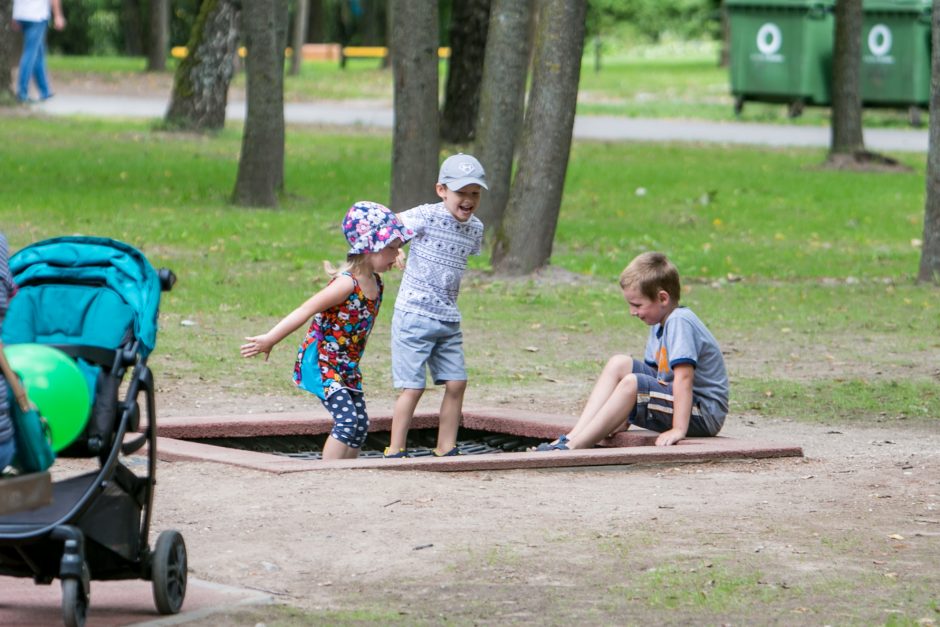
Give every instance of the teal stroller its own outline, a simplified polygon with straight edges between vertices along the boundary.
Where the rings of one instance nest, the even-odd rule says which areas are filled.
[[[10,269],[20,290],[11,301],[3,329],[4,344],[35,343],[51,345],[73,357],[87,380],[91,399],[87,427],[58,456],[93,460],[95,470],[54,481],[52,504],[34,510],[0,516],[0,576],[31,577],[39,584],[50,584],[57,577],[61,582],[63,620],[68,625],[83,625],[88,612],[91,580],[150,579],[156,608],[162,615],[179,612],[186,592],[187,566],[186,546],[180,533],[173,530],[162,531],[151,550],[149,536],[156,470],[156,418],[154,378],[146,360],[156,344],[158,309],[162,292],[172,288],[176,276],[166,268],[157,272],[137,249],[115,240],[90,237],[62,237],[34,243],[10,258]],[[146,463],[128,458],[146,447]],[[147,468],[132,472],[129,466]]]

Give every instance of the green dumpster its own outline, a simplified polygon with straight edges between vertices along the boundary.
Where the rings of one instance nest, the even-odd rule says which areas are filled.
[[[864,106],[908,106],[914,110],[929,106],[931,70],[931,0],[863,0],[862,59],[860,81],[861,98]]]
[[[830,102],[831,69],[834,34],[833,0],[726,0],[730,31],[730,74],[731,90],[735,100],[735,112],[739,114],[745,101],[784,102],[790,104],[790,115],[798,115],[805,104],[825,105]]]

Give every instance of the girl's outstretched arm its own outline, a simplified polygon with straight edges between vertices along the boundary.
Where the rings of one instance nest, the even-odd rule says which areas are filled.
[[[266,333],[262,335],[245,337],[246,343],[241,346],[240,351],[241,355],[246,358],[255,356],[263,352],[266,360],[275,345],[300,327],[314,315],[341,303],[347,298],[354,288],[354,283],[351,277],[347,275],[339,275],[330,284],[314,295],[284,318]]]

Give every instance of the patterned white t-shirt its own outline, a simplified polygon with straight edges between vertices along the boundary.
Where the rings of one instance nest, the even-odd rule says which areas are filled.
[[[411,241],[406,267],[395,305],[396,310],[414,313],[447,322],[459,322],[461,318],[457,303],[461,280],[467,265],[468,256],[481,254],[484,227],[482,222],[473,215],[467,222],[458,222],[441,202],[434,204],[425,204],[403,212],[399,216],[404,224],[415,232],[415,236]]]

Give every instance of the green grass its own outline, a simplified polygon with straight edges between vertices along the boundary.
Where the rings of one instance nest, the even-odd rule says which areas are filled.
[[[622,596],[635,602],[639,597],[644,605],[657,610],[711,612],[726,615],[745,606],[753,607],[779,600],[781,590],[761,585],[762,575],[759,571],[745,572],[719,564],[699,563],[693,566],[670,564],[638,573],[627,586],[615,586],[608,593],[608,598]]]
[[[733,379],[732,412],[840,423],[885,420],[898,424],[925,424],[940,415],[940,386],[929,368],[940,346],[937,288],[914,285],[923,217],[923,164],[911,156],[909,173],[867,174],[821,170],[822,151],[641,144],[577,142],[573,151],[551,264],[568,273],[557,280],[506,280],[490,275],[488,255],[473,259],[461,296],[471,378],[485,389],[568,380],[573,372],[594,373],[612,351],[640,351],[648,329],[629,316],[615,279],[632,256],[645,249],[661,249],[677,262],[684,279],[684,301],[707,322],[729,355]],[[291,127],[287,136],[286,193],[278,210],[236,208],[227,204],[236,176],[240,137],[235,128],[211,138],[153,132],[147,123],[10,117],[0,127],[0,152],[0,223],[14,250],[42,238],[75,233],[113,237],[140,247],[155,265],[174,268],[179,286],[163,301],[163,329],[154,363],[172,378],[196,377],[233,391],[259,393],[284,389],[284,372],[234,359],[241,336],[265,329],[324,283],[321,260],[340,261],[346,248],[337,222],[355,199],[387,200],[390,145],[387,137]],[[372,381],[387,381],[388,355],[377,348],[366,357]],[[389,330],[380,323],[372,343],[386,347]],[[389,294],[395,294],[399,275],[389,273]],[[814,376],[804,376],[800,364],[812,361]]]

